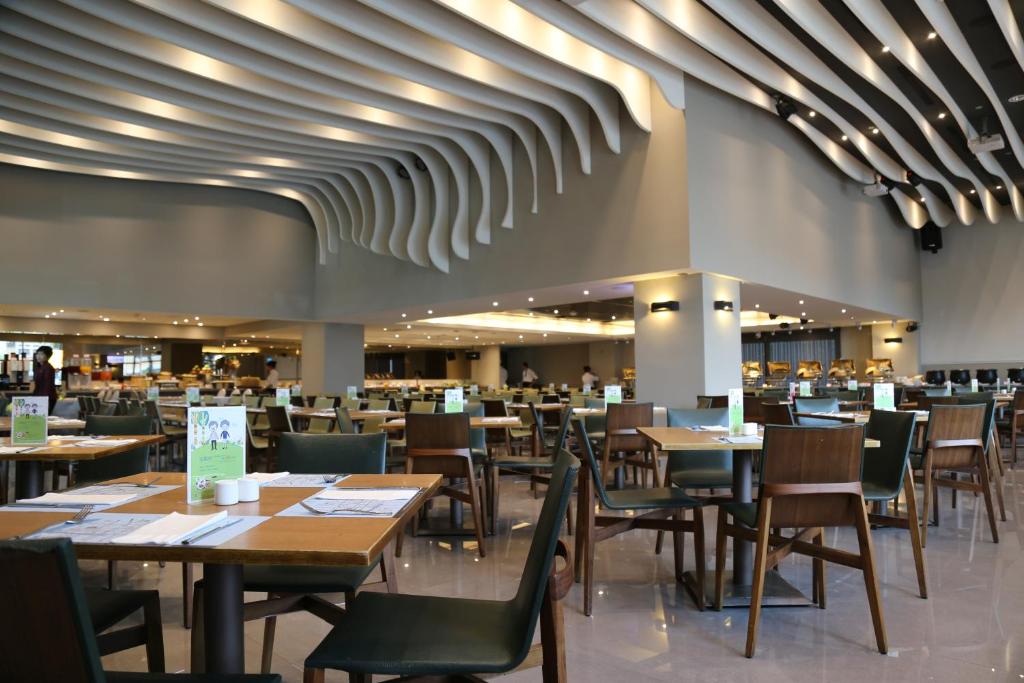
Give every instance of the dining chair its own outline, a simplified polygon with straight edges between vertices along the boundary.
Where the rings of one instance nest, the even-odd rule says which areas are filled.
[[[673,534],[676,581],[682,581],[684,561],[684,533],[693,533],[696,564],[696,602],[699,610],[703,611],[705,567],[702,502],[687,495],[679,487],[659,487],[609,491],[605,488],[604,463],[598,463],[582,420],[573,417],[572,425],[577,445],[583,455],[584,468],[588,470],[580,480],[577,507],[575,579],[584,583],[584,615],[591,616],[593,609],[594,558],[596,544],[632,529],[664,529]],[[632,516],[595,514],[595,497],[604,511],[627,512]],[[686,510],[693,510],[693,520],[688,520],[683,517]]]
[[[833,397],[825,398],[816,398],[796,397],[794,401],[795,412],[800,413],[835,413],[840,411],[838,398]],[[824,419],[810,418],[801,416],[798,424],[808,426],[826,426],[833,423],[831,420],[826,423]]]
[[[510,431],[507,429],[490,429],[487,434],[487,442],[489,447],[500,446],[504,448],[507,455],[511,456],[512,451]],[[491,399],[483,398],[481,402],[483,406],[484,416],[489,417],[507,417],[508,413],[507,406],[504,401],[497,399]]]
[[[332,418],[310,417],[306,431],[311,434],[327,434],[331,432],[333,419]],[[311,408],[318,410],[328,410],[333,409],[333,399],[325,397],[316,397]]]
[[[357,434],[356,429],[348,408],[340,405],[334,408],[336,416],[334,431],[343,434]]]
[[[268,424],[266,435],[268,439],[268,460],[273,466],[273,461],[276,455],[276,448],[280,435],[287,433],[294,432],[289,413],[286,406],[268,405],[264,409],[266,413]]]
[[[1000,434],[1009,437],[1011,467],[1015,466],[1018,460],[1017,456],[1018,448],[1017,444],[1019,436],[1024,436],[1024,389],[1019,389],[1014,393],[1012,402],[1006,410],[1007,414],[1004,420],[999,423]]]
[[[641,427],[653,427],[653,403],[614,403],[607,406],[605,433],[602,452],[602,476],[608,478],[614,476],[616,470],[632,466],[634,481],[639,485],[646,485],[646,471],[651,471],[653,475],[653,485],[658,486],[661,481],[658,461],[652,451],[649,440],[636,430]],[[643,482],[637,477],[638,469],[644,473]]]
[[[393,409],[392,403],[391,399],[381,398],[379,399],[371,399],[367,401],[367,410],[386,410]]]
[[[984,443],[981,438],[985,415],[985,405],[956,405],[943,404],[932,406],[927,425],[923,453],[911,455],[912,465],[923,472],[924,497],[922,507],[922,523],[921,532],[922,546],[926,546],[929,510],[935,497],[934,521],[937,525],[939,520],[937,495],[939,486],[979,493],[983,496],[994,543],[998,543],[998,535],[992,499],[990,475],[985,455]],[[965,480],[946,478],[939,476],[943,471],[950,474],[963,473],[978,476]]]
[[[812,596],[820,608],[825,608],[825,560],[862,570],[878,649],[884,655],[888,650],[878,583],[874,565],[874,548],[868,524],[861,482],[864,426],[859,424],[842,424],[833,427],[767,426],[764,435],[762,466],[758,500],[752,503],[724,502],[720,504],[716,537],[715,609],[720,610],[724,600],[726,537],[754,542],[754,570],[745,654],[749,658],[754,655],[767,570],[775,567],[792,552],[812,557]],[[824,527],[852,527],[857,531],[858,553],[824,546]],[[782,529],[792,529],[796,532],[790,538],[782,535]]]
[[[187,432],[186,427],[165,423],[159,404],[155,401],[146,401],[146,411],[153,424],[153,432],[164,436],[165,442],[157,446],[157,470],[161,469],[159,453],[162,448],[167,454],[169,461],[175,462],[175,454],[181,455],[181,451],[184,446]],[[183,455],[180,460],[184,461]]]
[[[97,611],[94,593],[83,588],[73,547],[68,538],[0,541],[0,584],[18,589],[7,591],[0,617],[0,679],[7,681],[29,681],[73,683],[223,683],[228,680],[238,683],[281,683],[280,675],[243,675],[230,677],[164,673],[162,632],[159,617],[159,597],[157,591],[117,591],[102,598],[108,603]],[[104,672],[100,656],[116,651],[109,649],[114,640],[139,643],[144,634],[146,638],[148,673]],[[146,618],[143,625],[112,632],[97,633],[120,608],[114,610],[112,604],[122,600],[126,609],[134,604],[130,614],[142,609]]]
[[[372,674],[437,677],[508,672],[518,667],[529,655],[538,621],[541,625],[542,678],[545,683],[566,683],[561,600],[572,586],[572,562],[569,550],[558,538],[580,464],[570,453],[563,451],[556,462],[515,597],[504,601],[374,592],[361,592],[336,625],[305,661],[306,683],[323,683],[325,669],[347,671],[352,683],[369,683]],[[556,569],[556,555],[565,560],[564,568]]]
[[[927,598],[927,582],[913,474],[909,464],[910,449],[915,429],[915,413],[872,409],[866,426],[866,437],[880,441],[880,447],[865,449],[863,457],[862,486],[865,501],[874,504],[875,510],[867,516],[871,525],[908,529],[921,598]],[[898,506],[901,491],[906,499],[906,515],[899,514]],[[893,512],[889,514],[886,507],[893,502]]]
[[[433,496],[446,496],[455,501],[471,504],[474,527],[480,558],[485,557],[483,509],[483,478],[476,475],[482,474],[482,462],[474,462],[471,447],[469,415],[463,412],[431,415],[410,413],[406,415],[405,429],[406,451],[406,473],[429,473],[442,475],[448,481]],[[413,536],[418,532],[419,515],[415,515],[411,522]],[[399,535],[395,555],[401,555],[403,535]],[[465,491],[457,482],[466,481]]]
[[[665,485],[674,485],[683,489],[709,489],[713,490],[719,488],[732,489],[732,450],[714,450],[712,451],[669,451],[667,461],[665,475]],[[667,427],[728,426],[728,408],[699,409],[673,409],[667,409]]]
[[[791,405],[780,403],[778,404],[765,404],[762,406],[764,422],[765,425],[774,425],[791,426],[796,424]]]
[[[997,504],[999,508],[1001,521],[1007,521],[1003,491],[1004,484],[1003,477],[1003,465],[996,436],[995,420],[996,416],[996,401],[992,392],[965,392],[957,395],[959,405],[965,405],[980,404],[985,406],[985,413],[983,421],[981,438],[985,449],[985,454]]]
[[[341,401],[341,405],[347,408],[351,411],[355,411],[361,409],[364,402],[362,399],[354,398],[342,398]]]
[[[407,413],[410,412],[424,414],[431,414],[437,412],[437,402],[433,401],[417,400],[411,400]]]
[[[268,455],[269,441],[267,436],[255,434],[253,425],[248,421],[246,421],[246,430],[249,459],[251,464],[258,460],[262,460],[265,467],[269,467],[269,459]]]
[[[397,581],[391,549],[384,551],[366,566],[243,565],[243,591],[267,593],[266,600],[244,603],[244,621],[264,619],[264,633],[260,671],[267,673],[271,668],[276,628],[277,615],[304,610],[334,625],[343,611],[332,602],[318,594],[344,594],[346,607],[351,606],[358,590],[378,567],[388,592],[397,592]],[[386,435],[382,433],[366,435],[329,435],[290,433],[281,435],[278,450],[278,469],[295,474],[383,474],[385,470]],[[203,581],[196,583],[194,601],[196,618],[191,637],[192,671],[201,670],[205,659],[203,621]]]
[[[585,416],[584,423],[589,437],[594,444],[598,445],[602,443],[605,437],[606,423],[606,414],[600,414],[598,415],[589,415]],[[601,398],[588,397],[584,399],[584,408],[604,411],[606,407],[605,399]]]
[[[703,408],[703,409],[727,407],[728,405],[728,395],[698,395],[697,400],[698,408]]]

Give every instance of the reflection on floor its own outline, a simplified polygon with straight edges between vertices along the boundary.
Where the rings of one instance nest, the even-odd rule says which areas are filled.
[[[1000,525],[1000,545],[991,542],[980,499],[962,495],[957,509],[951,509],[948,490],[942,490],[941,527],[930,529],[926,551],[930,599],[919,599],[907,532],[896,530],[874,531],[891,652],[885,657],[875,650],[861,573],[831,564],[828,571],[828,608],[768,608],[762,617],[757,656],[751,661],[742,657],[747,619],[746,610],[698,612],[672,577],[670,544],[662,556],[653,555],[654,533],[635,531],[598,544],[596,564],[596,598],[593,618],[583,617],[579,588],[568,595],[565,612],[569,680],[593,682],[646,681],[730,681],[763,683],[818,680],[831,682],[988,681],[1024,681],[1024,561],[1018,520],[1024,511],[1024,474],[1008,472],[1006,494],[1008,521]],[[514,594],[532,532],[531,522],[541,507],[524,482],[503,478],[502,521],[498,536],[488,538],[488,556],[482,560],[459,544],[419,538],[407,542],[399,566],[402,592],[505,599]],[[188,666],[189,633],[181,627],[180,566],[121,562],[119,585],[161,589],[168,671],[182,671]],[[328,630],[326,624],[301,612],[279,618],[273,669],[290,682],[302,680],[302,660]],[[247,671],[258,672],[262,625],[258,621],[246,625]],[[142,648],[104,658],[107,669],[145,671]],[[783,575],[810,592],[810,561],[790,558],[782,566]],[[82,562],[88,584],[100,586],[105,582],[105,563]],[[510,683],[542,680],[537,667],[501,678]],[[853,531],[829,534],[828,543],[855,548]],[[328,681],[346,681],[346,675],[331,671]],[[713,534],[709,528],[708,558],[713,558]],[[435,514],[445,514],[443,501]]]

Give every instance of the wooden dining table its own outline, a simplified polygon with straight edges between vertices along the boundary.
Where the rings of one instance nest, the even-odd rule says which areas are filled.
[[[164,435],[116,435],[118,436],[94,437],[100,440],[123,440],[132,439],[131,443],[103,446],[78,446],[78,440],[70,441],[57,436],[49,437],[45,446],[25,446],[27,450],[17,453],[0,453],[0,461],[15,461],[15,499],[38,497],[43,494],[43,464],[49,462],[95,460],[115,455],[139,448],[159,444],[165,440]]]
[[[202,563],[204,583],[204,621],[206,672],[224,674],[244,673],[243,566],[249,564],[321,566],[353,565],[368,566],[383,554],[389,576],[395,576],[393,540],[441,484],[441,475],[427,474],[352,475],[332,486],[362,488],[410,487],[420,490],[395,517],[333,517],[281,516],[282,512],[323,489],[261,486],[259,501],[223,507],[209,503],[189,505],[186,501],[185,473],[161,473],[160,485],[178,485],[172,489],[106,510],[114,513],[208,515],[224,510],[230,516],[267,517],[218,545],[184,544],[157,545],[153,544],[75,543],[75,552],[80,559]],[[76,511],[33,511],[0,507],[0,538],[7,539],[29,535],[72,517]],[[145,483],[153,474],[143,474],[110,481]]]
[[[502,417],[478,417],[474,416],[470,418],[470,428],[498,429],[523,428],[524,424],[520,418],[516,416]],[[402,418],[387,421],[383,424],[383,428],[387,430],[397,430],[405,428],[405,420],[403,416]]]
[[[75,431],[84,429],[85,425],[85,420],[69,418],[65,418],[50,416],[47,422],[47,427],[48,431]],[[6,435],[10,433],[11,425],[11,417],[5,416],[0,416],[0,434]]]
[[[648,439],[657,458],[658,451],[684,452],[689,451],[732,451],[732,500],[739,502],[753,502],[753,452],[762,450],[763,440],[750,440],[740,436],[741,442],[731,444],[723,439],[730,438],[726,431],[696,430],[687,427],[640,427],[636,430]],[[727,573],[724,607],[749,607],[753,573],[753,545],[749,542],[735,539],[733,547],[733,571]],[[768,572],[764,593],[763,605],[805,605],[810,603],[806,596],[775,572]],[[685,572],[684,582],[693,597],[697,595],[695,573]],[[713,576],[707,576],[703,594],[708,597],[715,595]],[[875,449],[881,445],[878,440],[866,438],[863,446]],[[763,438],[763,428],[758,428],[758,436]]]

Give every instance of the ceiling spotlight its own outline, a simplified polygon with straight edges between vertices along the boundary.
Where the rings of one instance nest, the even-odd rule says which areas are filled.
[[[528,297],[528,302],[534,302],[534,297],[530,296],[532,297]]]
[[[394,338],[396,338],[396,339],[400,337],[400,335],[396,333],[395,335],[394,333]]]
[[[195,316],[194,319],[194,320],[198,321],[200,319],[199,316]]]
[[[428,315],[432,315],[433,314],[433,310],[432,309],[428,309],[427,312]]]
[[[816,112],[812,110],[810,112],[809,110],[808,116],[812,118],[816,116]]]
[[[383,331],[388,331],[388,329],[389,328],[385,327],[381,329],[383,329]]]
[[[546,338],[548,335],[547,333],[544,333],[543,336],[544,337]]]
[[[590,294],[589,290],[585,290],[587,289],[583,290],[583,294],[584,296],[588,296]]]
[[[929,40],[933,40],[937,38],[937,33],[933,31],[932,31],[927,34],[927,39]]]
[[[60,314],[65,312],[65,309],[59,309]]]
[[[203,327],[204,325],[204,323],[200,322],[198,324],[199,327]]]
[[[997,190],[1002,190],[1003,188],[1003,186],[1002,185],[998,185],[994,188]]]
[[[455,338],[454,336],[454,340],[457,341],[460,339],[457,335]]]
[[[521,334],[519,335],[518,336],[519,339],[523,339],[525,337]]]
[[[871,129],[871,133],[873,134],[877,134],[879,133],[879,129],[876,127],[872,127]]]
[[[976,194],[976,190],[972,188],[972,189],[969,190],[969,193],[973,195],[974,194]]]
[[[845,314],[847,311],[847,309],[843,308],[842,310],[841,308],[841,313]]]
[[[890,46],[886,45],[882,47],[882,52],[885,53],[889,53],[891,49]]]
[[[940,112],[938,115],[938,119],[943,119],[946,117],[946,113],[944,112]]]
[[[174,325],[177,325],[179,321],[175,320],[173,322]]]
[[[801,317],[805,317],[807,315],[806,312],[802,312],[801,315]]]
[[[50,317],[50,315],[45,313],[44,318],[49,319]]]
[[[430,340],[432,336],[428,335],[426,337],[427,340]]]
[[[779,316],[779,314],[772,313],[768,313],[769,317],[770,320],[774,320],[778,318]]]
[[[493,301],[492,304],[493,307],[497,307],[499,304],[499,302],[495,301]]]
[[[103,322],[110,322],[110,318],[108,317],[104,317],[103,320]]]
[[[412,325],[411,324],[407,324],[406,327],[406,329],[412,329]]]
[[[804,300],[800,300],[797,302],[801,305],[803,305],[805,303]]]
[[[775,101],[775,106],[777,113],[782,119],[786,120],[797,112],[797,108],[793,101],[780,94],[776,94],[774,97]]]
[[[402,317],[403,319],[407,317],[407,315],[406,313],[402,313],[401,315],[401,319]]]
[[[559,310],[558,309],[554,309],[553,312],[553,314],[557,315],[559,314]]]
[[[755,304],[754,307],[755,309],[759,309],[760,307],[760,305],[759,304]]]
[[[611,320],[616,320],[616,316],[614,315],[612,315],[611,318]]]

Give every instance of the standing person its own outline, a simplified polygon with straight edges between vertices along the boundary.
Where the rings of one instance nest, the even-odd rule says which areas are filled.
[[[55,383],[55,369],[49,362],[54,350],[49,346],[39,346],[34,355],[34,379],[31,390],[31,396],[48,396],[48,411],[52,414],[55,408],[57,400],[57,393]]]
[[[279,374],[276,368],[277,362],[271,359],[266,362],[267,371],[267,375],[262,386],[266,389],[273,390],[277,388],[279,381]]]
[[[523,362],[522,367],[523,367],[522,374],[522,387],[532,386],[537,382],[539,378],[536,372],[533,371],[529,366],[527,362]]]
[[[585,365],[583,368],[582,382],[582,386],[590,386],[591,389],[595,388],[598,382],[600,382],[600,377],[594,373],[589,365]]]
[[[503,388],[507,386],[508,380],[508,371],[503,365],[499,365],[499,388]]]

